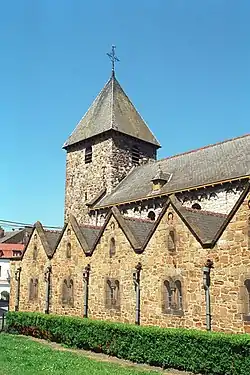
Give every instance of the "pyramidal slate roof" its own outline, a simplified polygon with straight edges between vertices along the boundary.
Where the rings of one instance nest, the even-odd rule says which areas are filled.
[[[95,209],[101,207],[117,205],[127,202],[154,197],[155,193],[152,189],[152,182],[160,166],[162,173],[171,175],[171,179],[165,184],[157,194],[167,195],[185,190],[231,180],[250,176],[250,134],[229,140],[188,152],[136,167],[124,178],[110,194],[106,195],[92,208]]]
[[[87,112],[80,121],[73,132],[63,146],[65,148],[82,141],[110,130],[114,130],[127,135],[131,136],[160,147],[159,143],[135,108],[130,100],[123,90],[116,78],[112,74],[112,76],[94,101]]]

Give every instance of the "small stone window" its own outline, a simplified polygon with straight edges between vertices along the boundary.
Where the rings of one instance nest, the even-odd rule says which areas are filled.
[[[71,234],[71,229],[69,227],[67,230],[67,236],[70,236]]]
[[[91,163],[92,161],[92,147],[90,146],[86,148],[85,151],[85,164]]]
[[[170,279],[164,281],[163,288],[163,312],[176,315],[183,315],[183,305],[182,288],[181,281],[179,280],[173,280],[172,278],[168,278]]]
[[[192,205],[192,209],[201,210],[201,208],[200,204],[196,203],[195,203]]]
[[[170,212],[168,214],[168,223],[171,225],[173,222],[173,214],[174,213]]]
[[[153,221],[155,221],[156,217],[155,213],[153,212],[155,211],[150,211],[148,214],[148,218]]]
[[[70,260],[71,256],[71,243],[69,242],[67,243],[66,254],[66,258],[69,258]]]
[[[174,229],[170,229],[168,235],[168,249],[171,253],[172,252],[176,250],[176,238],[175,231]]]
[[[34,235],[34,239],[36,242],[37,238],[37,234]]]
[[[38,279],[36,278],[31,278],[29,284],[29,299],[30,301],[35,300],[38,298]]]
[[[116,248],[115,239],[112,237],[110,241],[110,245],[109,252],[110,258],[114,256],[116,251]]]
[[[106,284],[106,300],[105,302],[106,308],[112,309],[119,309],[120,307],[120,288],[119,281],[114,279],[107,279]]]
[[[38,255],[38,249],[36,245],[35,245],[33,249],[33,260],[36,260]]]
[[[140,157],[140,153],[138,148],[137,146],[133,146],[132,149],[132,164],[137,165],[139,164]]]
[[[74,286],[73,279],[71,278],[67,278],[63,280],[62,289],[62,304],[63,306],[67,305],[72,306],[74,305]]]

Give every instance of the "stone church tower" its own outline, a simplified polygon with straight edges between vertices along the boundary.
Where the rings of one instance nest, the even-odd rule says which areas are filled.
[[[156,160],[157,149],[160,145],[123,90],[116,78],[113,69],[111,77],[78,124],[73,132],[65,143],[63,147],[67,152],[66,167],[65,212],[65,221],[68,221],[69,214],[72,213],[77,219],[79,223],[89,223],[88,206],[89,202],[97,201],[106,193],[111,192],[118,183],[127,175],[131,168],[142,163]]]

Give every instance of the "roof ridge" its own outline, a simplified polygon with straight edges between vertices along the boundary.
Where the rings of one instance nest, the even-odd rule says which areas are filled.
[[[56,229],[44,229],[45,232],[50,232],[55,233],[60,232],[63,228],[58,229],[60,228]]]
[[[80,227],[81,228],[97,229],[99,229],[103,226],[98,226],[86,224],[81,224]]]
[[[170,156],[157,160],[156,163],[167,159],[171,159],[177,157],[191,153],[192,153],[205,149],[213,147],[219,145],[229,142],[234,141],[238,139],[244,138],[250,136],[250,133],[247,133],[247,134],[222,141],[211,144],[195,149],[194,149],[180,153]]]
[[[221,213],[217,212],[210,211],[204,210],[200,210],[194,209],[189,207],[181,206],[181,209],[184,209],[191,212],[201,213],[207,215],[209,215],[219,217],[225,218],[229,215]]]
[[[152,224],[155,222],[149,219],[147,219],[132,217],[124,216],[122,217],[126,220],[134,221],[143,222],[152,223]]]

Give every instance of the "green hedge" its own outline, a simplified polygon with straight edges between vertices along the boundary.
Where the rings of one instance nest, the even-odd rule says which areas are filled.
[[[140,363],[145,363],[166,368],[172,368],[210,375],[250,375],[250,336],[243,334],[238,335],[179,329],[165,329],[157,327],[146,327],[100,321],[74,317],[68,317],[53,315],[47,315],[39,313],[9,312],[7,316],[7,331],[43,338],[70,346],[99,352]]]

